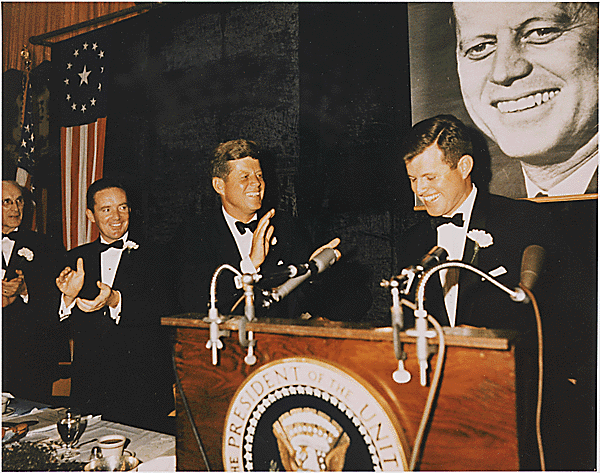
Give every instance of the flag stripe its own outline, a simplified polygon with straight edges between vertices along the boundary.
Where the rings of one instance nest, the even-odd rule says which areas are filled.
[[[71,204],[70,208],[71,216],[70,220],[71,228],[71,237],[69,241],[70,249],[78,246],[79,235],[78,216],[78,208],[79,204],[78,199],[79,179],[79,169],[82,157],[80,156],[79,149],[79,143],[81,135],[80,127],[73,127],[72,134],[72,138],[70,150],[71,154],[70,178],[71,182],[70,195]]]
[[[24,169],[19,167],[17,168],[16,177],[16,182],[21,186],[27,189],[31,189],[31,178],[30,174]]]
[[[87,167],[88,161],[88,129],[89,125],[80,125],[79,154],[80,158],[79,163],[79,171],[77,180],[80,184],[77,189],[77,226],[78,230],[77,235],[77,246],[81,245],[87,242],[87,229],[85,213],[85,199],[88,181]]]
[[[106,118],[101,118],[96,122],[86,125],[61,128],[61,138],[63,207],[63,227],[65,248],[70,249],[89,242],[97,238],[98,230],[86,217],[87,202],[86,198],[87,190],[92,183],[102,177],[106,123]]]
[[[66,178],[70,173],[70,153],[67,152],[70,146],[71,136],[71,129],[69,128],[61,127],[61,166],[62,170],[61,177],[61,191],[63,215],[63,242],[66,248],[67,246],[67,242],[70,241],[70,214],[68,210],[70,207],[70,180]]]

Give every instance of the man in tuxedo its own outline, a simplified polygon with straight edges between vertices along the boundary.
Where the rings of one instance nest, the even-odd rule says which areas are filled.
[[[243,273],[269,275],[283,270],[288,264],[303,264],[326,247],[335,248],[339,242],[337,238],[320,248],[311,255],[310,240],[292,219],[271,209],[265,211],[261,209],[265,192],[265,183],[261,166],[261,150],[255,142],[239,139],[220,144],[216,149],[210,165],[213,189],[220,195],[221,208],[207,212],[184,225],[181,240],[181,257],[182,275],[179,290],[180,301],[184,311],[206,313],[209,300],[211,279],[214,272],[220,265],[227,263]],[[243,313],[243,303],[236,305],[244,293],[235,287],[232,273],[224,271],[218,279],[217,290],[217,306],[221,314]],[[267,313],[271,317],[296,317],[302,312],[297,290],[280,303],[273,304]],[[256,304],[257,314],[265,314],[261,310],[261,299],[257,298]]]
[[[448,259],[459,260],[473,265],[494,277],[509,288],[518,286],[523,252],[530,245],[541,245],[549,254],[547,258],[551,264],[555,245],[552,241],[552,228],[546,213],[541,205],[526,201],[517,201],[487,193],[472,182],[471,173],[475,165],[470,130],[452,115],[441,115],[422,121],[414,126],[407,140],[404,156],[404,161],[413,192],[423,202],[429,217],[404,235],[401,247],[403,267],[415,263],[434,246],[440,246],[448,252]],[[456,326],[462,324],[491,328],[527,329],[535,323],[529,307],[516,304],[503,292],[470,271],[451,268],[430,279],[426,291],[426,309],[444,325]],[[545,287],[543,276],[539,282],[539,290]]]
[[[159,272],[166,267],[160,252],[130,233],[129,223],[130,209],[126,192],[121,184],[109,179],[99,179],[88,188],[86,217],[98,227],[100,236],[97,240],[69,251],[67,258],[69,263],[56,279],[56,284],[62,294],[59,312],[61,321],[70,323],[74,341],[71,398],[72,404],[88,413],[101,414],[106,419],[157,431],[172,431],[168,416],[173,408],[173,376],[170,364],[168,332],[160,325],[160,317],[167,313],[168,301],[163,292],[164,282]]]
[[[584,386],[591,380],[581,377],[577,352],[585,348],[578,345],[582,323],[576,300],[570,294],[570,257],[565,245],[560,240],[543,205],[527,201],[517,201],[487,193],[470,181],[474,164],[470,131],[462,122],[450,115],[441,115],[422,121],[414,126],[407,139],[404,160],[413,191],[423,203],[429,217],[405,233],[401,247],[403,268],[417,263],[435,245],[446,249],[449,258],[471,264],[511,289],[518,285],[523,251],[530,245],[541,245],[546,251],[546,261],[534,293],[540,306],[544,343],[544,404],[542,425],[548,470],[574,469],[587,464],[594,451],[588,448],[594,430],[586,431],[592,414],[580,400],[589,398]],[[535,333],[535,320],[531,304],[517,304],[499,289],[470,271],[452,268],[435,273],[427,283],[425,309],[443,325],[452,327],[462,325],[500,329],[517,329],[523,334]],[[523,345],[522,367],[528,366],[529,374],[518,377],[531,404],[521,404],[520,421],[524,427],[520,435],[522,469],[539,469],[535,439],[531,428],[534,424],[536,347],[535,343]]]
[[[61,354],[58,322],[50,308],[55,296],[53,281],[64,253],[64,248],[51,237],[24,228],[22,224],[25,202],[22,188],[14,181],[2,180],[2,218],[3,228],[2,249],[3,255],[2,278],[2,367],[2,389],[16,396],[41,402],[51,402],[52,384],[57,374],[59,358]],[[68,348],[64,340],[63,353]]]

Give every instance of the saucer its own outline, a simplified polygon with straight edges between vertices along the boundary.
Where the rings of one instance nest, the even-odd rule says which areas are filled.
[[[14,413],[15,409],[11,407],[7,407],[6,412],[5,411],[2,415],[3,418],[7,416],[9,416]]]

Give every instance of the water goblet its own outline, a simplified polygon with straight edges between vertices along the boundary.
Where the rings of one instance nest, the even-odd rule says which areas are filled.
[[[78,452],[74,451],[73,447],[82,432],[82,423],[80,415],[73,415],[71,411],[69,410],[64,418],[60,419],[57,423],[57,430],[63,442],[66,446],[66,450],[61,457],[63,459],[69,459],[77,456]]]

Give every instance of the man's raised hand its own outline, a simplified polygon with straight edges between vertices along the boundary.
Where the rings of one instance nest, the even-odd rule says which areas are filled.
[[[333,239],[328,243],[315,250],[309,259],[310,261],[325,249],[328,248],[334,249],[335,254],[336,256],[336,260],[339,260],[341,256],[341,252],[335,248],[339,245],[340,241],[341,242],[340,238],[335,238]]]
[[[56,279],[56,284],[58,288],[64,295],[65,304],[68,306],[76,299],[84,284],[85,274],[83,262],[83,258],[78,258],[77,263],[77,269],[75,270],[69,267],[64,268]]]
[[[275,209],[271,209],[261,218],[253,235],[252,245],[250,253],[250,258],[255,268],[257,269],[261,266],[269,252],[271,239],[274,232],[274,227],[270,223],[270,219],[275,215]]]

